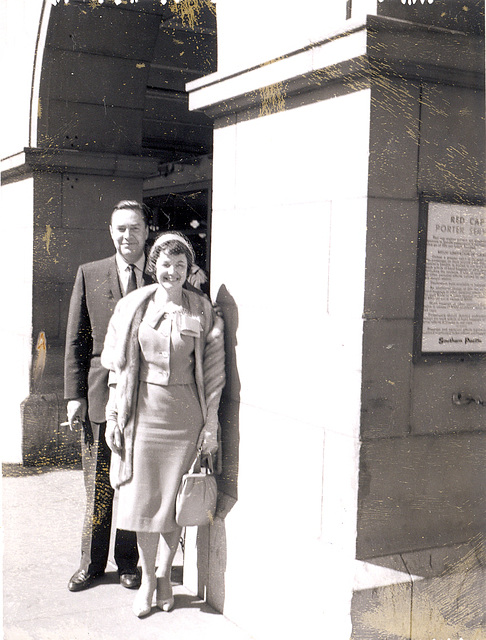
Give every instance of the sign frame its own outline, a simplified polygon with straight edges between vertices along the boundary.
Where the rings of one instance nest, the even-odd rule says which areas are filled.
[[[415,363],[420,361],[424,362],[441,360],[456,361],[472,361],[486,359],[486,350],[479,350],[459,348],[452,350],[428,350],[423,348],[423,333],[426,287],[427,246],[429,217],[429,207],[433,204],[449,205],[476,206],[485,207],[486,199],[482,198],[465,198],[443,197],[421,194],[419,201],[419,209],[416,277],[416,296],[414,320],[413,351],[413,359]]]

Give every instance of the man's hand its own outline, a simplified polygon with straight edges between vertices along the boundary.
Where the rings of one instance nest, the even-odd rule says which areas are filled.
[[[86,398],[79,398],[77,399],[69,400],[67,404],[67,414],[69,426],[72,431],[74,424],[78,421],[82,423],[86,420],[87,410],[87,402]]]
[[[123,448],[123,443],[122,434],[120,428],[115,420],[107,420],[106,428],[105,433],[105,439],[107,444],[111,451],[120,455],[121,455]]]

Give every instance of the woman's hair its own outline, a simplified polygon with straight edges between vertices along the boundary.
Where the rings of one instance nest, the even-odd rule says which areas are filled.
[[[156,238],[148,257],[146,267],[146,272],[155,277],[156,275],[156,266],[159,256],[163,252],[169,255],[176,255],[183,254],[186,256],[188,265],[187,275],[189,275],[194,264],[195,260],[195,254],[191,244],[185,235],[177,231],[162,233]],[[167,236],[167,240],[163,241],[165,236]],[[181,240],[177,239],[178,236]]]

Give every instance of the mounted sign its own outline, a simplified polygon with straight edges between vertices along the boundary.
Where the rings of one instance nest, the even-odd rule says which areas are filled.
[[[486,352],[486,207],[469,205],[433,202],[429,202],[428,207],[423,308],[422,339],[421,349],[423,353],[473,353]]]

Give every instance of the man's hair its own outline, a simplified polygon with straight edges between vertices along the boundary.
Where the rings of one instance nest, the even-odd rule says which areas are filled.
[[[145,226],[149,226],[149,211],[147,206],[138,202],[134,200],[123,200],[116,204],[112,212],[110,220],[110,224],[111,224],[113,216],[116,211],[123,210],[132,210],[139,214],[144,222]]]

